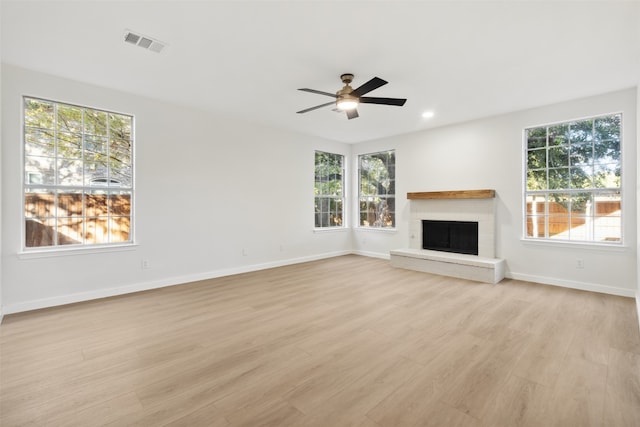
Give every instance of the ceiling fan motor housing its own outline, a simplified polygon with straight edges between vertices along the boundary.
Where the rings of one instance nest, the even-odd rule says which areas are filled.
[[[336,92],[337,98],[337,104],[340,104],[341,102],[348,101],[358,102],[358,97],[351,93],[355,90],[349,85],[353,81],[354,75],[352,74],[341,74],[341,80],[345,85],[343,88]]]
[[[342,74],[341,77],[342,82],[348,85],[349,84],[353,81],[354,75],[350,73],[344,73],[346,74]]]

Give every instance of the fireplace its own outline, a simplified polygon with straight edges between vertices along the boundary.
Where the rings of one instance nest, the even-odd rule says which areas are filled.
[[[478,222],[474,221],[454,221],[432,220],[422,220],[422,247],[423,249],[474,255],[478,255]]]
[[[495,190],[455,190],[449,191],[407,193],[407,197],[410,201],[409,232],[409,247],[390,251],[391,266],[495,284],[504,279],[506,260],[495,258]]]
[[[426,194],[429,198],[415,198],[411,192],[410,205],[409,230],[409,249],[425,250],[423,246],[423,221],[463,222],[461,223],[472,222],[477,223],[477,251],[474,252],[475,256],[489,258],[495,258],[495,198],[492,190],[488,195],[481,194],[476,197],[468,191],[460,191],[465,198],[447,197],[451,191],[441,197],[439,193],[414,193],[419,195]],[[443,256],[448,253],[454,256],[452,252],[439,251]]]

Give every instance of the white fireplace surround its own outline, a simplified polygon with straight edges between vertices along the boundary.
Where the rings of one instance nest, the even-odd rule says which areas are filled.
[[[430,197],[422,198],[410,197],[409,248],[391,251],[391,264],[397,267],[490,283],[497,283],[504,278],[505,260],[495,258],[495,200],[493,191],[487,190],[491,192],[489,196],[481,198],[460,198],[464,192],[442,192],[447,194],[456,193],[453,197],[431,197],[431,193],[425,193]],[[478,256],[427,250],[422,249],[422,220],[463,221],[478,222]]]
[[[409,248],[414,249],[422,249],[422,220],[459,221],[469,221],[478,222],[478,257],[495,258],[495,229],[494,212],[495,198],[486,199],[438,199],[410,200],[409,241]]]

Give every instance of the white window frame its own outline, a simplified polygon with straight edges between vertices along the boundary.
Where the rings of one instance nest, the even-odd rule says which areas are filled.
[[[599,247],[621,248],[624,244],[624,218],[624,207],[625,199],[623,189],[623,129],[624,125],[622,112],[609,113],[527,127],[523,132],[523,220],[522,229],[523,241],[537,243],[547,243],[557,245],[583,245]],[[620,123],[619,132],[619,150],[617,164],[620,170],[619,186],[614,186],[583,188],[564,188],[528,189],[529,151],[534,151],[539,149],[530,149],[528,143],[528,131],[535,129],[546,128],[546,148],[547,152],[545,169],[548,183],[549,170],[554,168],[549,166],[549,128],[593,121],[592,131],[595,131],[595,120],[619,116]],[[568,238],[551,237],[549,231],[549,220],[550,216],[549,203],[542,202],[543,210],[536,214],[533,206],[529,209],[528,201],[530,196],[539,196],[548,201],[552,194],[561,195],[567,195],[569,199],[568,220],[570,224],[573,217],[571,201],[576,195],[589,194],[591,198],[589,201],[594,201],[596,196],[601,197],[610,196],[617,197],[620,203],[619,224],[620,240],[597,240],[594,218],[598,218],[596,214],[585,215],[585,229],[584,234],[589,238],[571,238],[571,228],[569,224]],[[530,222],[532,229],[537,223],[534,215],[544,218],[544,236],[538,237],[529,234],[536,234],[535,228],[529,233],[528,227]],[[569,139],[566,145],[568,149],[568,156],[571,160],[571,147],[572,143]],[[597,161],[600,157],[596,158],[594,149],[592,165],[602,164]],[[569,174],[573,166],[570,161],[568,166]],[[591,145],[596,138],[592,135]]]
[[[363,230],[395,231],[397,226],[396,207],[396,175],[395,171],[397,164],[396,149],[387,149],[374,152],[358,154],[357,159],[357,180],[358,190],[357,205],[356,228]],[[364,157],[370,157],[381,154],[393,153],[394,159],[393,176],[388,178],[393,182],[393,193],[389,193],[382,195],[362,195],[362,161]],[[375,203],[376,198],[392,199],[393,203],[394,209],[390,212],[392,216],[391,225],[381,225],[363,224],[362,216],[363,214],[362,207],[362,203]],[[379,211],[375,215],[379,217]]]
[[[21,248],[20,257],[32,257],[53,256],[77,253],[96,253],[108,250],[126,250],[135,246],[135,209],[135,118],[133,114],[125,113],[34,96],[24,95],[22,99],[21,121],[22,132],[21,156],[22,160],[21,175],[22,200],[21,205]],[[53,184],[34,182],[33,177],[42,174],[27,170],[27,136],[26,105],[29,100],[54,104],[56,111],[59,106],[79,108],[83,110],[83,129],[77,134],[82,136],[82,159],[83,171],[82,184],[76,185],[61,185],[58,181],[58,175],[53,178],[57,181]],[[117,180],[110,175],[105,178],[107,182],[91,183],[87,184],[84,169],[87,164],[85,158],[85,142],[89,133],[84,130],[84,113],[87,109],[98,113],[113,114],[130,118],[131,124],[129,140],[130,144],[130,186],[123,186],[121,182],[113,186],[108,184]],[[57,193],[73,192],[82,194],[83,209],[82,214],[73,217],[82,219],[83,225],[82,233],[83,241],[78,243],[66,244],[59,244],[57,232],[53,232],[55,244],[39,246],[27,246],[26,225],[27,220],[32,217],[27,216],[26,196],[31,189],[47,190],[53,193],[55,213],[50,218],[56,220],[67,217],[58,215],[57,208]],[[129,222],[128,239],[109,242],[89,242],[85,240],[87,228],[87,218],[95,218],[88,215],[84,208],[86,195],[91,192],[117,195],[127,194],[129,198]],[[108,201],[108,212],[106,216],[108,223],[107,233],[111,232],[112,207]],[[54,134],[55,146],[55,157],[57,161],[58,130],[54,124],[54,129],[48,129]],[[107,157],[111,156],[110,130],[107,130],[106,141]],[[126,217],[127,215],[117,214],[113,216]]]
[[[345,181],[346,171],[346,157],[343,155],[338,153],[334,153],[322,150],[315,150],[314,155],[314,230],[321,231],[345,229],[347,224],[346,217],[346,199],[345,195],[346,191]],[[335,194],[318,194],[316,184],[318,183],[315,171],[318,166],[315,159],[316,159],[318,153],[326,154],[332,156],[339,156],[341,163],[341,190],[339,195]],[[340,221],[341,222],[335,225],[318,226],[317,216],[318,212],[316,211],[318,199],[336,200],[340,202],[342,208]],[[320,215],[324,214],[321,210]]]

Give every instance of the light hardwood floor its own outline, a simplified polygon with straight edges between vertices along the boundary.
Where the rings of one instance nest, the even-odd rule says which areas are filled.
[[[346,256],[167,288],[142,293],[9,316],[0,327],[0,426],[13,426],[415,426],[640,426],[640,336],[633,299],[508,280],[492,285],[391,268],[388,261],[354,256]]]

